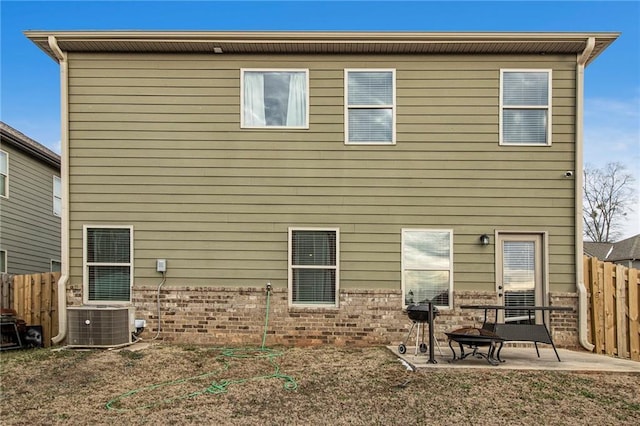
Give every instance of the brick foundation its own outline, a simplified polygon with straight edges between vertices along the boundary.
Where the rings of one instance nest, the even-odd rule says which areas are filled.
[[[401,308],[401,290],[352,290],[340,292],[340,308],[289,308],[286,289],[274,289],[271,293],[266,345],[305,346],[330,344],[339,346],[394,345],[406,340],[411,322]],[[264,288],[167,287],[161,289],[161,341],[210,345],[261,345],[265,322],[267,294]],[[458,306],[468,304],[497,304],[495,292],[454,292],[455,309],[441,311],[435,322],[436,337],[444,350],[446,339],[444,332],[463,326],[482,326],[483,311],[462,310]],[[577,331],[577,295],[573,293],[557,293],[551,295],[551,305],[574,307],[572,312],[555,312],[551,314],[551,330],[557,346],[574,347],[579,345]],[[134,289],[133,302],[136,307],[136,318],[146,320],[147,326],[141,337],[149,340],[157,334],[157,288],[145,287]],[[81,305],[81,289],[69,288],[67,292],[68,305]]]

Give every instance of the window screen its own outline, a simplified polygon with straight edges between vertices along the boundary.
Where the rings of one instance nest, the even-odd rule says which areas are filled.
[[[502,111],[501,132],[502,144],[524,144],[545,145],[549,144],[550,116],[550,71],[502,71],[502,90],[501,97]]]
[[[296,304],[312,304],[335,305],[337,301],[337,230],[291,230],[290,234],[291,278],[291,303]]]
[[[88,301],[130,301],[130,294],[132,274],[131,248],[132,232],[131,228],[86,228],[86,277],[88,284]]]
[[[450,294],[452,287],[452,232],[447,230],[403,230],[402,239],[402,257],[404,305],[419,303],[432,302],[437,306],[450,307]]]
[[[347,70],[346,74],[347,134],[346,143],[395,143],[394,135],[395,81],[395,72],[386,70]]]

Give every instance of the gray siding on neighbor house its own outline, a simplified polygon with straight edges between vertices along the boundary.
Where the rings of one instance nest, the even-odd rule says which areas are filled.
[[[400,288],[400,248],[402,228],[452,229],[454,233],[454,290],[494,290],[495,276],[493,234],[495,230],[547,231],[550,291],[575,291],[574,180],[562,178],[566,170],[575,170],[575,56],[421,55],[271,55],[87,54],[69,53],[70,164],[70,268],[72,285],[82,283],[82,226],[86,224],[134,225],[135,285],[150,285],[159,282],[154,259],[167,258],[169,285],[263,286],[268,279],[277,287],[287,286],[287,228],[291,226],[340,227],[340,288]],[[310,126],[304,130],[268,130],[240,129],[240,68],[308,68],[310,84]],[[499,77],[501,68],[553,69],[553,145],[548,147],[499,146]],[[395,68],[397,83],[397,144],[393,146],[344,145],[344,68]],[[491,246],[478,245],[479,234],[491,234]]]
[[[34,158],[3,140],[0,148],[9,154],[9,198],[0,198],[0,248],[7,251],[7,272],[11,274],[31,274],[51,271],[51,260],[60,261],[60,218],[53,214],[53,176],[60,176],[59,169]]]

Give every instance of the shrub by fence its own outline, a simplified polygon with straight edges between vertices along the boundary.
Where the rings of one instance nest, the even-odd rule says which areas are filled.
[[[60,272],[25,275],[17,275],[11,276],[3,273],[0,288],[0,300],[3,308],[15,309],[18,318],[23,320],[29,325],[42,325],[44,346],[50,346],[52,337],[58,334],[58,321],[57,282],[60,277]]]
[[[585,257],[583,262],[585,284],[590,294],[590,327],[592,342],[595,346],[594,352],[640,361],[640,270],[627,268],[621,265],[600,261],[596,258]]]

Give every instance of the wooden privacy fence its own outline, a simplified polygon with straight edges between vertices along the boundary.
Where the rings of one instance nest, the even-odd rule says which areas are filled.
[[[591,341],[595,346],[594,352],[640,361],[640,270],[627,268],[622,265],[599,261],[598,259],[585,256],[583,261],[585,282],[590,298],[590,321]]]
[[[18,318],[23,320],[29,325],[41,325],[43,332],[43,340],[45,347],[50,346],[52,337],[58,334],[58,320],[57,283],[60,276],[59,272],[28,275],[17,275],[11,276],[3,273],[0,287],[2,308],[7,308],[15,310]]]

